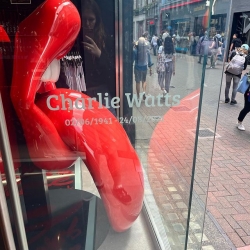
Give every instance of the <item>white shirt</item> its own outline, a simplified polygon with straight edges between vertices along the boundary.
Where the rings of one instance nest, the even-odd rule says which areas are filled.
[[[169,33],[168,32],[164,32],[162,36],[163,42],[168,35],[169,37]]]
[[[153,36],[151,41],[151,45],[152,43],[155,47],[157,45],[157,41],[158,37],[157,36]]]

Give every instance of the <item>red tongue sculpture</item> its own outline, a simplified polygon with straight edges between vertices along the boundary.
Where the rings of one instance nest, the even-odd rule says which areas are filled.
[[[129,228],[138,216],[142,207],[144,189],[143,184],[142,166],[137,155],[128,138],[126,133],[121,125],[108,109],[99,107],[99,103],[95,101],[81,109],[76,109],[75,104],[72,109],[70,103],[82,102],[86,104],[89,97],[79,92],[66,89],[55,89],[43,94],[39,99],[35,99],[40,80],[47,67],[55,58],[59,59],[68,53],[75,41],[79,32],[81,20],[78,12],[74,5],[68,0],[47,0],[25,19],[20,24],[15,39],[15,47],[14,64],[11,91],[11,99],[22,126],[31,160],[39,168],[50,170],[68,168],[79,156],[85,162],[95,182],[104,203],[111,224],[114,230],[121,232]],[[67,99],[66,104],[62,101]],[[48,99],[52,101],[48,104]]]

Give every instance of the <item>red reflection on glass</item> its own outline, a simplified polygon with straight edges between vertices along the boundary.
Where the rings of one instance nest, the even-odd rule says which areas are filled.
[[[8,35],[3,27],[3,26],[0,25],[0,42],[10,42],[9,36]]]
[[[202,25],[204,29],[208,29],[209,27],[209,17],[210,13],[209,8],[208,8],[205,13],[202,20]]]
[[[73,183],[73,180],[69,177],[65,177],[61,178],[58,178],[54,180],[49,183],[48,182],[48,187],[53,186],[57,186],[61,187],[63,186],[67,186]]]
[[[80,28],[80,19],[78,11],[69,0],[47,0],[20,24],[15,40],[14,70],[11,91],[11,98],[17,114],[21,122],[30,156],[35,165],[43,169],[51,170],[68,168],[78,157],[82,158],[87,166],[100,193],[112,226],[117,231],[123,231],[130,227],[132,223],[138,216],[141,210],[143,198],[143,180],[141,163],[123,128],[115,117],[104,107],[100,108],[98,102],[89,103],[87,96],[79,92],[65,89],[56,89],[50,88],[47,92],[37,95],[37,91],[41,89],[41,78],[46,69],[54,59],[59,59],[66,55],[73,45]],[[85,104],[84,108],[76,104],[76,100]],[[81,122],[72,124],[67,122],[74,119]],[[108,123],[100,122],[100,119],[109,121]]]
[[[14,167],[16,170],[19,166],[19,162],[15,160],[20,158],[18,152],[16,139],[15,132],[13,117],[13,109],[12,104],[10,98],[10,84],[7,84],[5,76],[3,61],[3,52],[4,48],[1,46],[4,46],[4,43],[9,43],[10,41],[9,37],[2,25],[0,27],[0,79],[0,90],[2,101],[4,105],[4,111],[6,115],[6,120],[8,132],[10,143],[12,154],[14,159]],[[1,150],[0,153],[0,172],[3,173],[4,171],[2,159],[1,154]]]

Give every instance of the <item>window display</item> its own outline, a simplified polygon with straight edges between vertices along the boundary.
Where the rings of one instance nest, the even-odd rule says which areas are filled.
[[[46,170],[57,170],[69,168],[79,156],[85,162],[92,176],[102,198],[110,222],[114,230],[120,232],[128,229],[139,215],[142,207],[143,193],[143,180],[141,163],[122,126],[114,115],[116,106],[120,101],[118,97],[110,98],[115,89],[108,90],[108,81],[104,76],[111,76],[107,73],[108,59],[106,48],[109,46],[102,25],[98,5],[93,1],[84,1],[79,11],[71,1],[48,0],[43,3],[18,25],[15,40],[13,60],[13,70],[11,88],[11,100],[22,127],[30,159],[36,167]],[[82,92],[64,88],[56,88],[55,84],[58,80],[61,67],[60,59],[64,58],[73,49],[77,48],[77,43],[81,44],[78,52],[82,55],[83,60],[79,59],[84,64],[80,71],[80,77],[86,79],[86,85]],[[75,196],[73,191],[68,190],[69,195]],[[99,97],[98,102],[94,96]],[[110,112],[107,108],[111,108]]]
[[[198,249],[202,241],[195,236],[203,234],[205,208],[197,204],[195,192],[199,191],[199,171],[203,171],[203,163],[206,162],[206,174],[202,175],[202,202],[206,200],[214,138],[205,141],[209,143],[205,160],[199,154],[199,145],[203,146],[200,130],[210,131],[216,122],[216,112],[209,114],[209,129],[204,125],[202,111],[212,103],[207,94],[211,89],[214,108],[217,112],[222,62],[215,65],[218,70],[208,69],[206,61],[211,61],[210,57],[200,52],[197,45],[200,33],[209,34],[220,24],[227,23],[218,17],[217,9],[210,17],[212,6],[206,1],[189,1],[178,3],[142,2],[140,6],[132,0],[32,0],[27,4],[20,0],[14,4],[9,0],[0,0],[0,95],[5,114],[1,114],[1,126],[6,122],[10,143],[15,169],[12,180],[17,186],[15,199],[7,171],[13,168],[5,159],[6,146],[1,137],[3,159],[0,163],[0,168],[4,190],[2,193],[6,198],[16,246],[20,248],[18,231],[23,231],[30,250],[60,249],[65,250],[99,250],[170,249]],[[151,46],[149,35],[153,26],[158,40],[154,51]],[[24,230],[18,229],[13,210],[18,212],[24,223]],[[20,201],[21,206],[12,210],[11,201]],[[199,224],[199,229],[193,227],[194,223]],[[152,27],[147,25],[149,21],[153,23]],[[209,231],[208,238],[213,239]],[[133,5],[138,6],[133,12]],[[175,55],[169,56],[169,51]],[[162,68],[159,72],[159,62]]]
[[[60,71],[59,59],[63,58],[70,50],[75,42],[80,30],[81,19],[78,11],[72,3],[67,1],[48,0],[41,5],[19,24],[15,39],[15,48],[13,74],[11,89],[11,99],[23,129],[30,158],[37,167],[49,170],[69,168],[79,156],[86,163],[104,202],[111,224],[116,231],[123,231],[130,227],[141,211],[143,195],[143,180],[141,166],[139,159],[118,119],[106,108],[93,99],[83,93],[67,89],[56,89],[55,85]],[[86,41],[82,43],[83,48],[93,60],[85,60],[85,65],[96,60],[93,56],[97,57],[105,53],[96,47],[105,45],[99,33],[93,33],[93,38],[89,31],[85,34]],[[83,21],[88,24],[94,21],[95,17],[86,14]],[[95,84],[93,80],[86,75],[87,92],[90,83]],[[111,99],[113,106],[118,100]],[[107,95],[107,91],[103,95],[105,101]],[[83,35],[87,27],[83,26]],[[97,42],[93,40],[97,34]],[[101,91],[96,94],[101,95]],[[90,72],[85,68],[86,72]]]

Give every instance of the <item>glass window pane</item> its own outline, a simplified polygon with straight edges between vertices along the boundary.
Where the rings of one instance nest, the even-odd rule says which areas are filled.
[[[111,244],[113,248],[129,245],[136,245],[135,232],[140,229],[144,239],[144,249],[154,249],[153,241],[166,249],[198,249],[202,245],[216,247],[217,241],[212,245],[215,231],[223,249],[229,247],[209,216],[206,217],[206,232],[203,236],[208,187],[211,170],[211,162],[216,134],[217,113],[224,63],[227,59],[228,45],[225,41],[229,39],[230,27],[231,0],[199,1],[149,1],[141,0],[131,1],[72,0],[21,1],[3,1],[3,10],[0,14],[0,85],[12,152],[29,245],[33,249],[44,249],[51,245],[68,249],[104,249]],[[8,184],[4,178],[4,169],[0,161],[7,198],[8,194]],[[113,246],[111,238],[116,240]],[[154,233],[149,237],[149,230]],[[158,237],[157,241],[150,237]]]

